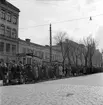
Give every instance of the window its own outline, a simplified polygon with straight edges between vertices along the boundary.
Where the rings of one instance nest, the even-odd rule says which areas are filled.
[[[6,29],[7,35],[9,37],[11,37],[11,28],[9,27],[7,27],[7,31]]]
[[[1,19],[4,19],[5,21],[5,10],[2,9],[1,12]]]
[[[34,51],[34,55],[37,56],[37,51]]]
[[[23,58],[23,64],[26,64],[26,58]]]
[[[30,49],[30,53],[33,53],[33,51],[34,50]]]
[[[16,54],[16,45],[12,45],[12,53],[13,55]]]
[[[13,24],[17,24],[17,17],[15,16],[13,16]]]
[[[10,44],[7,43],[6,46],[6,52],[9,53],[10,53]]]
[[[50,57],[49,53],[46,53],[45,55],[45,59],[49,59]]]
[[[26,48],[23,48],[22,52],[25,53],[26,53]]]
[[[35,50],[33,48],[33,51],[32,51],[35,56]]]
[[[27,58],[27,64],[31,64],[31,58]]]
[[[56,56],[52,55],[52,60],[55,61],[55,57]]]
[[[55,60],[58,60],[57,55],[55,55]]]
[[[41,52],[40,57],[43,59],[44,54],[45,53]]]
[[[5,27],[2,23],[2,25],[0,25],[0,34],[3,35],[5,34]]]
[[[12,32],[12,38],[16,38],[17,34],[16,29],[13,29]]]
[[[42,59],[44,59],[44,52],[42,52]]]
[[[39,52],[38,57],[43,58],[43,52],[39,51],[38,54]]]
[[[37,57],[41,56],[40,55],[40,52],[38,50],[37,52]]]
[[[4,42],[0,42],[0,52],[4,52]]]
[[[11,13],[7,13],[7,21],[11,22]]]
[[[30,53],[30,49],[28,47],[27,49],[27,53]]]

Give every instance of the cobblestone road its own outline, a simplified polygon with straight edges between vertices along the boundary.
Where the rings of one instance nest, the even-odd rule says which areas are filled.
[[[65,84],[61,85],[60,84],[56,85],[50,85],[52,84],[46,85],[46,86],[42,84],[42,85],[37,84],[35,85],[30,85],[16,86],[0,88],[1,94],[0,93],[1,99],[1,103],[0,105],[103,105],[103,87],[84,86],[68,85]]]
[[[11,86],[4,87],[0,87],[0,105],[103,105],[103,87],[97,86],[93,86],[77,85],[61,84],[56,84],[54,80],[54,84],[53,85],[53,81],[50,85],[48,81],[48,83],[41,83],[29,85]],[[60,83],[61,80],[57,81],[55,81]],[[63,80],[62,81],[63,83]]]

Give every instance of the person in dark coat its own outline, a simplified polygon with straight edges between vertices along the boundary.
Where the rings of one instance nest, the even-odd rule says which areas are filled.
[[[0,61],[0,79],[3,80],[3,85],[6,84],[7,76],[7,66],[5,62],[4,64],[3,60],[1,63]]]
[[[7,84],[7,78],[8,80],[7,75],[8,71],[7,64],[5,63],[3,63],[3,72],[4,78],[3,83],[6,84]]]
[[[0,64],[0,80],[3,80],[4,78],[3,71],[3,67],[1,61]]]

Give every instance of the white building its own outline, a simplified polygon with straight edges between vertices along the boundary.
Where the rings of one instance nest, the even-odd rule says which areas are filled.
[[[4,60],[6,62],[8,62],[10,60],[16,60],[16,54],[18,51],[18,33],[19,15],[20,10],[16,7],[11,4],[5,0],[0,0],[0,61],[1,59]]]

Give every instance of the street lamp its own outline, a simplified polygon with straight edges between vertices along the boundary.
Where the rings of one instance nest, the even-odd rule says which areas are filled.
[[[90,15],[90,21],[92,21],[92,17]]]

